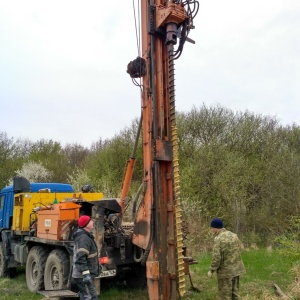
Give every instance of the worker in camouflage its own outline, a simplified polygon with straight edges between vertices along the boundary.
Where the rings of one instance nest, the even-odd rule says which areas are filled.
[[[241,255],[241,242],[236,234],[225,229],[223,225],[223,220],[216,218],[211,221],[211,228],[215,235],[213,249],[212,260],[208,275],[210,279],[216,271],[218,283],[219,296],[221,300],[233,300],[240,299],[239,292],[239,277],[246,272]]]

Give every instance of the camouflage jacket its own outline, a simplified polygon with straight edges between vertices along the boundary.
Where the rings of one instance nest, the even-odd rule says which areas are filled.
[[[246,271],[242,260],[241,253],[241,244],[236,234],[226,230],[227,229],[223,228],[218,233],[214,240],[213,252],[211,265],[210,270],[217,273],[218,278],[226,278],[238,276],[247,272]]]

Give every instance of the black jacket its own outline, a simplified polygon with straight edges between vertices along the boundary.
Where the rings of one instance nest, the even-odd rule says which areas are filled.
[[[99,276],[98,250],[94,238],[90,233],[83,229],[79,228],[74,234],[74,238],[73,269],[72,276],[75,278],[80,278],[89,271],[92,276]]]

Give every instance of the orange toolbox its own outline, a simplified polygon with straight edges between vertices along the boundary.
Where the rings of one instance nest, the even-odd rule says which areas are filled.
[[[54,240],[68,240],[71,226],[76,223],[79,218],[79,213],[80,205],[76,204],[72,202],[65,202],[65,203],[52,204],[50,209],[42,210],[38,212],[37,229],[37,237],[42,238]]]

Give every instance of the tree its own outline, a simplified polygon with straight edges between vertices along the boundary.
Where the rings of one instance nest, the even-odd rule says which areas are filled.
[[[70,173],[71,167],[68,163],[68,159],[63,150],[60,143],[56,142],[52,140],[46,140],[42,139],[33,144],[28,160],[33,162],[40,163],[48,170],[51,172],[51,176],[50,180],[56,182],[68,182],[68,173]]]
[[[0,187],[2,188],[6,186],[11,178],[15,175],[15,171],[20,168],[25,159],[26,155],[23,147],[24,145],[20,139],[16,143],[13,138],[8,138],[7,134],[3,132],[0,132]]]
[[[182,197],[189,208],[193,208],[190,212],[191,217],[201,211],[201,217],[208,220],[214,216],[219,216],[223,218],[228,227],[245,234],[254,233],[259,235],[263,239],[269,236],[278,234],[286,229],[285,220],[299,211],[300,195],[299,189],[300,175],[299,169],[300,161],[299,151],[300,129],[297,125],[282,127],[276,119],[269,116],[256,115],[248,111],[235,113],[221,106],[209,107],[203,105],[198,108],[194,107],[190,112],[179,114],[178,121]]]
[[[17,170],[16,173],[17,176],[21,176],[24,177],[31,182],[49,182],[49,180],[52,176],[51,171],[47,170],[41,163],[32,162],[28,162],[23,165],[21,170]],[[12,184],[12,180],[11,183],[9,184]]]
[[[92,183],[92,181],[87,174],[86,170],[74,169],[71,174],[68,174],[69,181],[72,185],[75,191],[81,191],[81,189],[84,185]]]
[[[85,166],[85,161],[89,158],[90,154],[91,153],[89,149],[82,146],[76,143],[74,144],[68,144],[64,147],[63,152],[65,155],[67,159],[68,165],[72,168],[81,168]]]
[[[89,177],[93,179],[93,184],[95,188],[103,192],[106,197],[116,197],[120,196],[122,181],[127,160],[131,157],[133,148],[135,141],[137,132],[138,124],[137,120],[134,120],[131,127],[125,129],[111,139],[109,140],[101,140],[93,146],[93,153],[87,162],[86,170]],[[133,193],[141,183],[143,171],[142,149],[141,144],[139,144],[136,156],[135,171],[133,176],[131,193]]]

